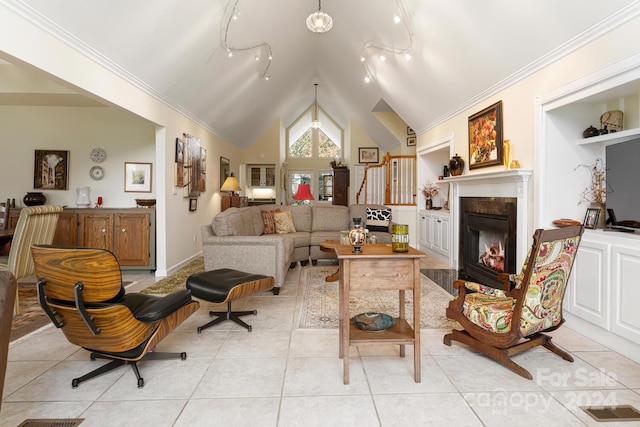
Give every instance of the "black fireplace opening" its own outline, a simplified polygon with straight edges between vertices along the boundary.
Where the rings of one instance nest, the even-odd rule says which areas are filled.
[[[497,278],[500,273],[515,273],[516,251],[517,199],[513,198],[461,198],[461,219],[459,250],[460,268],[459,275],[463,280],[473,281],[496,288],[503,288],[502,283]]]

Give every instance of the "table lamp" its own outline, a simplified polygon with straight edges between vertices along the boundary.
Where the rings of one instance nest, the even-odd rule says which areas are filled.
[[[305,184],[304,183],[298,185],[297,193],[294,195],[293,199],[297,201],[307,201],[314,200],[314,198],[310,190],[310,186],[309,184]]]
[[[234,196],[235,192],[242,191],[237,179],[232,175],[228,177],[227,177],[224,182],[221,188],[221,191],[226,191],[230,193],[229,196]]]

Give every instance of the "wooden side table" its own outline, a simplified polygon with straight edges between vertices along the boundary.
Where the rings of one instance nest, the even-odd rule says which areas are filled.
[[[327,239],[320,242],[319,245],[321,251],[331,253],[335,253],[335,247],[339,242],[332,239]],[[333,282],[339,279],[339,268],[337,271],[330,275],[325,278],[325,282]]]
[[[400,356],[405,357],[405,345],[414,345],[414,382],[421,382],[420,357],[420,259],[427,255],[411,247],[407,253],[393,252],[390,244],[381,244],[362,245],[362,253],[354,254],[351,246],[335,245],[334,249],[339,260],[340,276],[339,309],[339,334],[340,338],[339,357],[343,359],[343,384],[349,384],[349,345],[396,344],[400,346]],[[384,331],[373,332],[361,330],[351,323],[349,309],[349,295],[352,290],[398,290],[399,300],[399,317],[396,325]],[[413,290],[413,329],[405,317],[405,290]]]

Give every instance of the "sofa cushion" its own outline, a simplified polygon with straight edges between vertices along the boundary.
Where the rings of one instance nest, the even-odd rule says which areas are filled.
[[[274,213],[280,212],[280,208],[274,210],[268,211],[261,211],[262,218],[264,227],[264,234],[275,234],[276,232]]]
[[[390,208],[378,209],[367,207],[366,210],[366,228],[370,231],[384,232],[388,231],[392,213]]]
[[[288,211],[292,213],[294,228],[299,232],[310,232],[312,223],[312,211],[311,206],[307,205],[289,205],[285,206],[280,206],[281,211]]]
[[[349,223],[350,219],[349,215],[349,211],[347,207],[339,205],[320,205],[312,207],[312,232],[323,231],[340,231],[349,229]]]
[[[387,209],[388,207],[384,205],[378,204],[353,204],[349,206],[349,212],[350,218],[362,218],[362,223],[366,223],[367,214],[366,211],[367,208],[378,209]],[[383,230],[389,232],[390,232],[390,228],[389,230]]]
[[[257,211],[249,207],[244,208],[230,208],[225,211],[220,213],[215,216],[211,224],[214,232],[218,236],[253,236],[261,234],[263,229],[262,221],[260,219],[260,226],[258,231],[254,223],[254,218]]]
[[[285,211],[283,212],[278,212],[273,214],[275,222],[276,233],[279,234],[295,233],[296,231],[293,221],[292,215],[290,211]]]

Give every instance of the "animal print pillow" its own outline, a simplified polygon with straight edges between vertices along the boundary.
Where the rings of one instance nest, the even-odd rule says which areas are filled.
[[[391,208],[379,209],[375,209],[366,207],[366,214],[367,215],[366,222],[366,227],[369,231],[388,232],[391,219]]]

